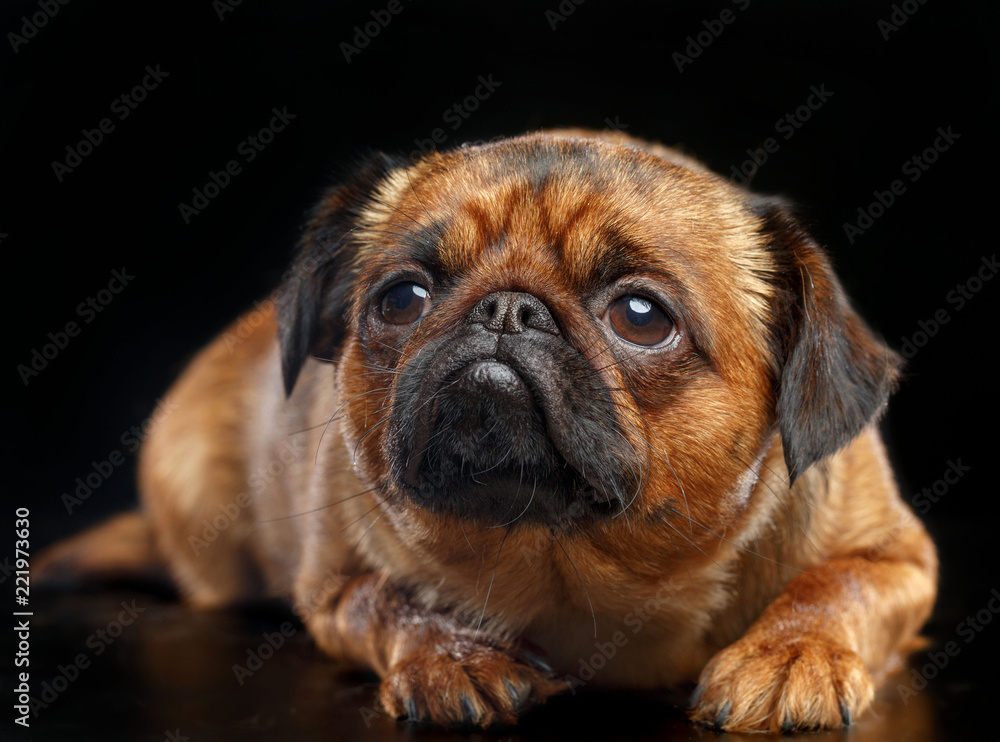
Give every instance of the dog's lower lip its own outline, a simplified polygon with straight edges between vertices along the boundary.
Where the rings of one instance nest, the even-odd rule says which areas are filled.
[[[522,377],[509,365],[494,360],[485,360],[471,363],[460,371],[456,383],[458,388],[478,395],[488,395],[506,403],[515,402],[524,405],[533,404],[531,393]]]
[[[462,376],[464,378],[474,377],[477,380],[484,380],[488,379],[496,383],[513,383],[520,380],[517,374],[509,365],[493,360],[484,360],[471,363],[463,369]]]

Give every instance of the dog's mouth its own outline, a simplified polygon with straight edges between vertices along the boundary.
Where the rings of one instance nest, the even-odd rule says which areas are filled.
[[[399,387],[390,434],[394,483],[405,497],[428,511],[453,514],[485,525],[498,526],[516,523],[560,526],[619,513],[636,492],[635,461],[622,450],[624,438],[617,430],[611,396],[585,363],[562,340],[516,337],[483,344],[478,338],[424,351]]]

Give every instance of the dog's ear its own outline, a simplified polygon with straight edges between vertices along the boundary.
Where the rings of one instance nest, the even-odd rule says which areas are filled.
[[[303,365],[310,355],[319,354],[323,360],[332,360],[345,332],[348,295],[357,270],[352,258],[357,245],[353,236],[360,214],[369,203],[388,174],[399,163],[385,155],[376,154],[367,158],[346,182],[329,190],[311,213],[295,259],[285,276],[276,305],[283,380],[286,395],[290,395]]]
[[[777,417],[791,483],[810,466],[840,449],[881,413],[898,380],[901,358],[875,337],[849,303],[827,257],[781,200],[757,197],[752,206],[762,221],[762,230],[777,261],[778,288],[773,309],[774,369],[777,381]]]

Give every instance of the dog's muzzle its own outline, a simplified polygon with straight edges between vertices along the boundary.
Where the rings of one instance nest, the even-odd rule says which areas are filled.
[[[516,517],[521,521],[554,524],[613,511],[632,496],[638,476],[635,455],[617,426],[612,398],[594,370],[562,334],[550,311],[538,297],[518,292],[496,292],[479,301],[455,332],[424,347],[405,369],[397,390],[389,435],[394,480],[405,495],[429,510],[450,512],[495,526]]]

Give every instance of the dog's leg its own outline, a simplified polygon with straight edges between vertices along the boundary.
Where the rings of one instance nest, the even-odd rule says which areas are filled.
[[[933,557],[923,563],[918,559],[873,561],[863,556],[831,560],[795,577],[741,639],[719,653],[705,666],[693,698],[693,719],[731,731],[754,730],[785,731],[834,727],[849,724],[874,698],[874,686],[871,674],[887,667],[903,641],[913,636],[929,614],[935,592]]]
[[[353,665],[374,670],[383,679],[378,696],[385,711],[394,716],[448,725],[489,725],[499,723],[513,723],[523,710],[568,687],[554,677],[544,660],[514,643],[468,626],[452,616],[418,606],[402,591],[371,573],[350,581],[331,604],[304,617],[310,633],[326,652]]]
[[[83,585],[116,581],[168,581],[166,563],[156,547],[152,525],[147,516],[140,511],[117,516],[104,523],[71,538],[59,542],[40,553],[32,566],[32,577],[41,585],[76,587]]]

